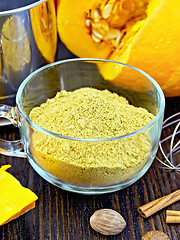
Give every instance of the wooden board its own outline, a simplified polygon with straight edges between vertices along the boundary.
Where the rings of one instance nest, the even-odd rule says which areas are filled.
[[[180,225],[176,224],[165,224],[165,209],[162,210],[147,219],[142,218],[137,212],[137,208],[141,205],[172,192],[180,188],[180,175],[174,172],[161,169],[156,166],[160,166],[159,162],[155,161],[149,170],[142,178],[132,185],[123,190],[108,194],[93,196],[86,196],[67,192],[52,185],[41,178],[32,168],[26,159],[7,157],[0,155],[0,165],[11,164],[12,168],[9,171],[20,181],[22,185],[29,188],[37,194],[39,198],[34,209],[5,225],[0,227],[0,239],[5,240],[34,240],[40,239],[44,240],[54,240],[58,239],[63,240],[103,240],[107,239],[132,240],[140,240],[142,236],[148,231],[153,230],[159,230],[165,232],[173,240],[180,239]],[[89,221],[90,216],[99,208],[111,208],[120,212],[127,222],[127,226],[122,233],[116,236],[106,237],[95,232],[90,228]],[[165,118],[180,111],[180,98],[170,98],[166,100],[166,107]],[[12,140],[18,137],[19,133],[12,125],[5,127],[0,127],[0,133],[1,137]],[[162,138],[172,133],[173,127],[168,127],[163,131]],[[166,208],[167,209],[176,210],[180,210],[180,204],[176,203]],[[180,154],[179,153],[174,156],[175,162],[180,162]],[[166,142],[165,149],[167,150],[170,142]],[[158,157],[162,158],[160,151],[158,151]]]

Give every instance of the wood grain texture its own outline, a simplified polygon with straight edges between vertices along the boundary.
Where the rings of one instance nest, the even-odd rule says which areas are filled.
[[[147,231],[158,230],[165,232],[172,240],[180,239],[180,226],[177,224],[166,224],[165,221],[165,208],[147,219],[142,218],[137,212],[137,208],[141,205],[170,193],[180,188],[179,175],[174,172],[158,168],[160,164],[155,160],[152,166],[144,176],[134,184],[123,190],[108,194],[93,196],[88,196],[71,193],[62,190],[50,184],[40,177],[32,168],[26,159],[7,157],[0,155],[0,165],[11,164],[12,166],[9,171],[12,174],[20,181],[22,185],[29,188],[37,194],[39,198],[34,209],[5,225],[0,227],[0,239],[5,240],[57,240],[107,240],[141,240],[141,238]],[[119,212],[126,219],[127,226],[122,233],[116,236],[107,237],[95,232],[90,228],[89,221],[90,216],[99,208],[111,208]],[[165,118],[177,112],[180,111],[180,98],[171,98],[166,100],[166,109]],[[0,127],[0,134],[2,138],[11,139],[18,138],[18,130],[11,126]],[[168,127],[163,131],[162,136],[164,138],[172,132],[172,127]],[[167,209],[176,210],[180,210],[180,204],[176,203],[166,208]],[[175,154],[174,162],[180,162],[180,154]],[[166,142],[164,146],[168,150],[170,142]],[[158,151],[158,157],[162,158],[160,151]]]

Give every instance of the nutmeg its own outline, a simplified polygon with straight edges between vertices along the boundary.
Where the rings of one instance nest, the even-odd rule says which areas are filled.
[[[164,232],[156,230],[152,231],[150,231],[145,234],[142,238],[142,240],[170,240],[170,239]]]
[[[95,211],[93,215],[90,218],[90,224],[93,229],[98,232],[104,235],[114,235],[118,234],[123,231],[123,230],[126,226],[126,223],[124,219],[117,211],[110,209],[101,209],[96,211]]]

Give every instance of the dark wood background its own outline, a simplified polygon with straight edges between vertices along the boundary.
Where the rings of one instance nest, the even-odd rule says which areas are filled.
[[[10,164],[13,166],[8,170],[12,174],[20,181],[22,185],[29,188],[37,194],[39,198],[34,209],[5,225],[0,227],[0,239],[5,240],[15,239],[20,240],[36,240],[40,239],[51,240],[59,239],[66,240],[102,240],[108,239],[131,240],[140,240],[142,236],[148,231],[153,230],[159,230],[165,232],[172,240],[176,240],[180,239],[180,225],[176,224],[165,224],[165,208],[147,219],[142,218],[137,212],[137,208],[141,205],[170,193],[178,189],[180,181],[180,175],[174,172],[161,169],[156,166],[160,166],[159,162],[155,161],[146,174],[142,178],[132,185],[123,190],[108,194],[92,196],[81,195],[64,191],[50,184],[40,177],[32,168],[26,159],[10,157],[0,155],[0,166],[6,164]],[[89,219],[93,212],[101,208],[111,208],[118,211],[125,218],[127,225],[123,232],[116,236],[107,237],[97,233],[90,228]],[[180,111],[180,98],[166,98],[166,105],[165,118]],[[13,140],[19,137],[18,129],[10,125],[5,127],[0,127],[0,136],[5,139]],[[162,132],[162,139],[172,133],[174,127],[169,127]],[[176,203],[166,208],[167,209],[180,210],[180,204]],[[180,162],[180,155],[179,153],[174,156],[175,163]],[[169,146],[169,142],[167,141],[164,146],[167,151]],[[162,158],[160,151],[158,151],[158,157]],[[176,142],[178,137],[177,135]]]

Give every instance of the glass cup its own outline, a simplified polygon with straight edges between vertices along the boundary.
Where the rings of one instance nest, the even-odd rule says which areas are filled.
[[[21,84],[18,90],[16,98],[16,107],[12,107],[5,105],[0,105],[0,117],[6,117],[15,125],[19,128],[21,137],[19,141],[10,141],[0,140],[0,153],[8,156],[27,157],[32,166],[38,174],[51,183],[65,190],[85,194],[98,194],[116,191],[124,188],[132,184],[144,175],[151,165],[156,155],[161,132],[165,105],[165,101],[163,93],[158,84],[147,74],[140,70],[122,63],[98,59],[79,59],[77,58],[56,62],[43,67],[30,74]],[[84,87],[88,87],[102,90],[106,89],[110,91],[126,98],[129,102],[132,105],[146,109],[155,116],[153,120],[145,126],[135,131],[125,135],[102,139],[76,138],[68,133],[63,135],[51,132],[39,126],[30,120],[29,114],[34,107],[39,106],[47,100],[54,97],[57,92],[64,90],[69,91],[73,91]],[[133,118],[137,117],[132,115]]]

